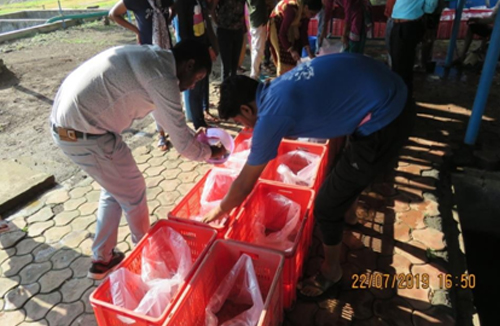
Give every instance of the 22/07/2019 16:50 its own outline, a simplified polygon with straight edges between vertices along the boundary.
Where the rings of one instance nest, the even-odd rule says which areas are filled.
[[[431,283],[431,278],[429,274],[425,273],[412,274],[408,273],[388,274],[374,272],[376,273],[353,274],[351,287],[354,289],[367,289],[371,288],[382,289],[386,288],[409,289],[417,288],[428,289]],[[450,274],[446,274],[442,273],[437,276],[438,286],[439,289],[449,289],[455,287],[474,289],[476,285],[476,278],[474,274],[469,274],[465,273],[458,276],[454,276]]]

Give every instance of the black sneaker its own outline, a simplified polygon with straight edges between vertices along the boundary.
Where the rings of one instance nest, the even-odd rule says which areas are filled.
[[[117,250],[113,250],[113,254],[111,259],[109,262],[105,263],[101,261],[93,261],[88,273],[87,277],[96,280],[100,280],[107,276],[125,257],[125,254]]]

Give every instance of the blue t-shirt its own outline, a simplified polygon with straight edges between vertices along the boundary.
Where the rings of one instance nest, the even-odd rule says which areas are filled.
[[[153,29],[152,8],[150,5],[148,0],[123,0],[125,7],[129,10],[133,12],[137,22],[137,26],[139,30],[141,45],[151,45],[153,41],[152,39],[153,35]],[[168,8],[173,5],[174,0],[161,0],[161,10],[163,10],[165,19],[168,21]],[[155,0],[155,4],[157,1]]]
[[[279,145],[283,137],[335,138],[355,133],[365,136],[381,129],[394,120],[404,108],[407,98],[407,89],[402,79],[383,64],[360,54],[342,53],[322,56],[301,65],[270,82],[259,85],[256,96],[258,115],[253,134],[251,152],[248,159],[249,165],[261,165],[276,157]]]

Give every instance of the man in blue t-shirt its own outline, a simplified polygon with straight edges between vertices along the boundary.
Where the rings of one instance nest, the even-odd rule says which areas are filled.
[[[372,181],[394,163],[400,149],[408,137],[413,125],[415,114],[413,103],[408,100],[407,88],[402,79],[381,63],[358,54],[344,53],[319,57],[303,64],[270,82],[261,83],[244,76],[236,76],[226,79],[221,86],[219,114],[222,119],[231,119],[250,128],[254,128],[250,155],[244,167],[220,205],[205,216],[205,223],[220,218],[242,203],[251,191],[268,162],[277,156],[277,151],[283,137],[300,137],[329,138],[349,136],[348,143],[343,154],[322,185],[315,200],[314,214],[322,235],[325,257],[321,270],[317,275],[302,282],[299,287],[303,295],[313,297],[321,295],[339,281],[342,275],[339,258],[344,221],[350,224],[356,224],[356,214],[346,214],[355,204],[357,198]]]

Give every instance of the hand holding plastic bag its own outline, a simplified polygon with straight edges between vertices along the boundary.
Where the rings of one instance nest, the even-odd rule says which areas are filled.
[[[310,153],[300,150],[295,150],[282,155],[277,158],[279,164],[277,170],[279,181],[288,184],[307,186],[312,186],[316,176],[317,167],[320,161],[320,156],[316,154]]]
[[[210,300],[206,308],[206,319],[205,326],[253,326],[257,324],[264,307],[262,296],[251,258],[247,255],[243,254],[228,274],[223,282],[219,286]],[[225,321],[219,325],[219,319],[215,314],[226,315],[223,310],[226,305],[229,307],[247,306],[251,307]],[[221,319],[227,317],[221,315]]]
[[[256,243],[261,244],[281,250],[287,250],[293,247],[300,223],[300,214],[301,208],[299,204],[280,194],[276,193],[268,193],[259,204],[259,215],[257,218],[255,236]]]

